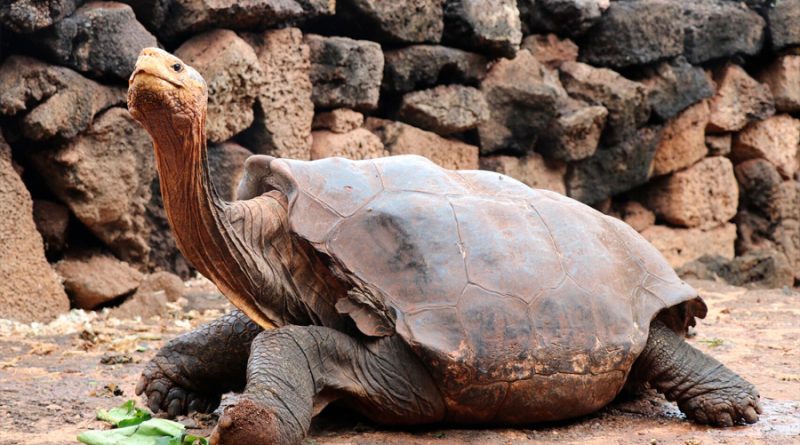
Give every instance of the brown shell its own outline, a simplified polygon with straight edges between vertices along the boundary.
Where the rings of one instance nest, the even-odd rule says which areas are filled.
[[[263,180],[289,196],[291,229],[333,260],[353,282],[368,288],[378,307],[391,307],[396,317],[396,330],[434,369],[439,378],[458,392],[467,382],[475,385],[510,384],[517,381],[558,374],[587,376],[619,390],[633,361],[644,347],[652,318],[662,309],[696,298],[697,292],[679,279],[658,251],[626,224],[560,194],[530,188],[507,176],[487,171],[449,171],[419,156],[400,156],[364,161],[331,158],[312,162],[264,158]]]

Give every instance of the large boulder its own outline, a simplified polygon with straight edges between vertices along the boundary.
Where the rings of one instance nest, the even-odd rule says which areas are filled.
[[[613,2],[601,21],[587,32],[579,43],[581,60],[597,66],[620,67],[645,64],[682,54],[684,47],[684,32],[680,6],[671,1],[663,0],[653,1],[621,1]]]
[[[787,55],[776,58],[758,76],[758,80],[768,86],[773,96],[777,110],[783,112],[800,112],[800,56],[794,55]]]
[[[150,198],[150,186],[155,174],[151,139],[145,130],[123,108],[112,108],[98,117],[87,131],[62,145],[33,153],[32,160],[48,186],[61,201],[68,205],[74,215],[85,225],[121,259],[135,263],[146,264],[149,251],[148,241],[150,228],[145,219],[145,207]]]
[[[75,11],[76,7],[81,4],[83,0],[8,0],[0,3],[0,24],[17,33],[29,33],[46,28],[58,22]]]
[[[777,51],[791,47],[800,45],[800,0],[781,0],[779,1],[771,1],[766,14],[769,27],[769,31],[772,50]]]
[[[739,131],[750,122],[764,119],[775,113],[775,107],[772,95],[768,87],[758,82],[748,75],[739,65],[729,64],[714,73],[714,79],[717,85],[717,91],[710,103],[710,109],[711,113],[707,130],[714,133]]]
[[[0,135],[0,217],[0,319],[13,319],[22,322],[48,322],[60,314],[69,311],[69,301],[56,274],[47,262],[42,239],[34,224],[33,213],[33,205],[30,194],[15,169],[11,157],[11,150]]]
[[[482,157],[480,161],[481,169],[493,171],[507,175],[533,188],[550,190],[562,194],[566,194],[566,189],[564,179],[566,172],[566,164],[558,161],[547,160],[537,153],[531,153],[522,157],[499,155]]]
[[[342,157],[356,160],[376,158],[388,155],[380,138],[368,130],[363,128],[358,128],[342,134],[324,130],[313,132],[313,143],[311,151],[311,159],[321,159],[331,157]]]
[[[684,54],[690,63],[697,64],[713,60],[740,54],[753,56],[758,53],[764,44],[765,36],[765,21],[760,15],[740,2],[724,0],[677,0],[684,10],[680,22],[685,28]]]
[[[449,169],[460,169],[473,170],[478,168],[478,147],[454,140],[444,138],[434,133],[419,129],[405,123],[373,118],[368,118],[364,126],[377,135],[382,141],[387,152],[391,155],[414,154],[424,156],[443,167]]]
[[[55,269],[64,281],[64,286],[76,306],[82,309],[91,310],[98,306],[134,292],[142,281],[143,275],[128,264],[104,253],[96,252],[79,252],[68,256],[64,259],[55,264]]]
[[[661,252],[673,268],[678,268],[707,255],[717,255],[728,260],[733,259],[735,252],[735,243],[737,235],[736,224],[728,223],[705,230],[697,228],[677,228],[661,225],[654,225],[641,232],[642,236]]]
[[[139,53],[143,48],[157,46],[156,38],[152,35],[137,21],[133,10],[128,5],[114,2],[90,2],[81,7],[73,14],[37,35],[35,41],[53,62],[70,67],[80,72],[96,77],[113,77],[126,81],[132,72]]]
[[[595,204],[615,195],[632,189],[647,182],[651,174],[653,158],[660,139],[661,128],[656,127],[645,127],[638,130],[630,137],[616,144],[601,146],[593,156],[570,164],[566,178],[568,196],[589,204]]]
[[[520,153],[532,152],[539,137],[557,115],[559,101],[565,94],[556,76],[552,74],[544,67],[526,50],[521,50],[514,59],[502,59],[495,63],[481,84],[481,88],[489,107],[490,118],[478,127],[482,153],[489,153],[500,150],[510,150]]]
[[[333,14],[335,10],[335,2],[331,0],[251,0],[244,2],[229,0],[174,0],[169,4],[167,13],[162,23],[155,23],[151,25],[158,29],[159,37],[164,40],[174,41],[190,33],[196,33],[213,28],[250,29],[262,29],[279,25],[285,25],[316,17]]]
[[[556,69],[565,62],[570,61],[577,61],[579,52],[578,46],[571,40],[567,38],[561,38],[553,33],[548,34],[538,34],[525,37],[522,43],[521,48],[529,51],[539,62],[552,69]]]
[[[739,192],[732,164],[729,159],[722,157],[709,157],[688,168],[648,184],[646,205],[665,221],[671,224],[684,227],[711,228],[730,220],[736,215],[739,197]]]
[[[624,141],[633,135],[637,129],[648,121],[650,114],[650,110],[645,86],[640,83],[632,81],[609,69],[597,68],[578,62],[566,62],[560,66],[560,76],[562,84],[570,96],[593,105],[602,105],[609,111],[603,139],[606,144],[615,144]]]
[[[690,106],[704,99],[712,97],[715,93],[714,86],[711,80],[705,73],[702,68],[692,66],[682,56],[667,62],[663,62],[643,68],[641,77],[637,79],[647,88],[648,99],[653,114],[664,122],[671,119]]]
[[[447,44],[464,48],[491,55],[507,57],[513,57],[519,48],[522,39],[521,24],[516,0],[445,0],[444,11],[445,34],[443,40]]]
[[[558,112],[558,116],[552,121],[539,140],[536,149],[548,157],[565,161],[576,161],[590,157],[596,152],[602,133],[605,127],[608,111],[605,107],[598,105],[590,105],[578,100],[568,98],[563,100]]]
[[[709,109],[707,101],[703,101],[685,110],[677,117],[666,124],[654,158],[653,167],[653,175],[658,176],[673,172],[690,166],[704,158],[708,152],[705,137],[705,130],[709,117]]]
[[[438,43],[441,39],[444,26],[443,19],[443,0],[411,0],[397,1],[375,0],[338,0],[337,5],[337,15],[343,16],[349,26],[354,26],[359,33],[381,41],[385,41],[393,43],[421,43],[425,42]]]
[[[311,60],[310,80],[313,86],[312,99],[317,108],[335,108],[344,107],[369,110],[377,108],[384,65],[384,60],[380,45],[373,42],[342,37],[326,37],[309,33],[304,39],[310,48]]]
[[[764,158],[776,166],[778,172],[786,179],[791,179],[799,169],[798,149],[800,145],[800,122],[787,114],[781,114],[753,123],[737,134],[734,138],[732,147],[731,158],[738,162],[754,158]]]
[[[610,7],[610,0],[518,0],[518,4],[524,33],[551,32],[561,35],[578,36],[584,33],[602,19],[602,13]]]
[[[254,49],[261,67],[264,82],[256,97],[254,123],[243,135],[242,140],[257,153],[296,159],[309,159],[311,143],[311,125],[314,113],[314,105],[311,99],[312,93],[312,86],[310,78],[310,48],[304,43],[301,31],[295,27],[265,32],[257,35],[251,34],[244,36]]]
[[[175,55],[196,69],[207,82],[208,90],[207,138],[214,143],[220,143],[243,131],[253,123],[254,119],[253,107],[256,97],[264,82],[263,75],[258,58],[252,47],[231,30],[214,30],[194,37],[186,41],[175,51]]]
[[[443,85],[430,89],[404,94],[398,114],[398,119],[418,127],[444,135],[466,131],[477,127],[489,118],[489,108],[482,92],[476,88],[459,85]]]
[[[384,55],[385,59],[382,90],[391,93],[404,93],[415,90],[429,88],[441,82],[446,83],[458,83],[476,86],[486,75],[488,60],[482,55],[444,46],[430,45],[412,45],[402,48],[386,51]]]
[[[40,140],[56,137],[67,139],[72,138],[87,128],[97,114],[111,106],[125,104],[125,90],[121,88],[103,86],[67,68],[48,65],[31,58],[15,55],[8,58],[0,67],[0,115],[9,116],[18,116],[25,115],[22,119],[22,132],[28,139]]]

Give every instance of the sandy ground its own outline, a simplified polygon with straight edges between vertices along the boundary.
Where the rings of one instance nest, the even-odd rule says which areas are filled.
[[[388,430],[372,425],[348,412],[330,409],[315,421],[306,444],[442,444],[449,443],[502,444],[542,443],[621,444],[800,444],[800,292],[787,289],[765,290],[747,290],[711,282],[695,282],[710,308],[709,317],[700,323],[691,342],[700,349],[712,354],[755,384],[760,390],[765,411],[757,425],[715,429],[695,425],[687,421],[674,406],[655,393],[631,400],[619,400],[592,416],[562,423],[511,429],[460,429],[436,428]],[[76,311],[49,325],[21,325],[0,321],[0,445],[40,445],[75,444],[78,432],[103,426],[94,419],[96,409],[115,406],[134,396],[133,390],[141,368],[165,341],[230,309],[223,297],[203,289],[195,289],[186,300],[173,305],[165,316],[145,321],[112,319],[106,315]],[[181,418],[195,433],[207,434],[212,425],[210,417]]]

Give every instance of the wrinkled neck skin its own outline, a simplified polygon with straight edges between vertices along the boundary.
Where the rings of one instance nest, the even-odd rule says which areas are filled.
[[[153,138],[164,206],[179,249],[197,270],[213,281],[228,298],[252,319],[264,327],[298,324],[337,325],[342,323],[333,306],[337,295],[343,292],[337,280],[318,275],[321,259],[287,231],[287,210],[283,196],[276,193],[234,206],[220,198],[210,180],[206,157],[205,116],[183,116],[159,110],[149,112],[145,124]]]

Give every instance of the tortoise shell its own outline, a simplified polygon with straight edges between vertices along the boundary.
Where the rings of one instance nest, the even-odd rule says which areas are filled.
[[[525,405],[526,401],[506,400],[514,385],[536,384],[530,403],[542,411],[540,421],[583,414],[604,405],[619,392],[636,357],[645,347],[650,322],[660,310],[697,298],[697,291],[680,280],[659,252],[628,225],[558,193],[532,189],[516,180],[494,172],[445,170],[425,158],[411,155],[360,161],[332,158],[309,162],[260,156],[249,162],[240,197],[257,194],[265,188],[280,190],[288,196],[290,229],[331,259],[340,276],[346,276],[358,290],[355,303],[336,306],[351,315],[362,330],[369,335],[399,334],[432,370],[453,410],[470,409],[468,399],[481,396],[493,418],[481,418],[477,411],[473,420],[514,422],[515,412],[502,413]],[[572,413],[549,413],[554,410],[576,410]],[[389,333],[379,329],[389,323]],[[553,402],[542,408],[542,399]]]

